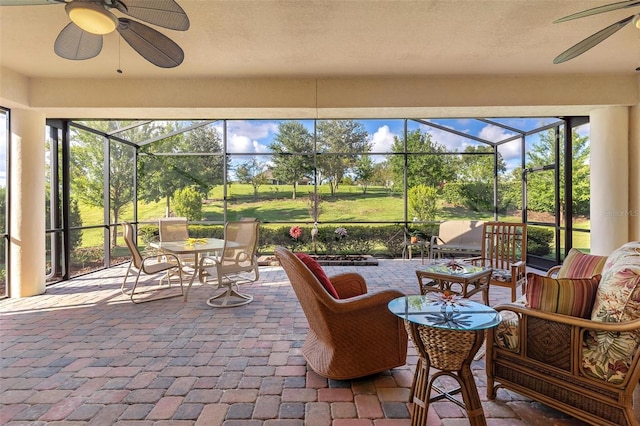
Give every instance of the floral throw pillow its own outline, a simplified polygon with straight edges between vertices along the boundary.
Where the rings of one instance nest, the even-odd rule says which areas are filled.
[[[604,269],[591,317],[592,321],[605,322],[623,322],[640,318],[640,242],[632,242],[624,245],[609,256]],[[591,331],[584,342],[583,359],[583,366],[586,373],[595,377],[614,383],[619,383],[623,381],[633,356],[640,348],[640,330],[630,332],[613,332]]]

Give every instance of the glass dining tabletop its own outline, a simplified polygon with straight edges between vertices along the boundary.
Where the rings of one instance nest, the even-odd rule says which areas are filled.
[[[388,302],[388,309],[397,316],[413,323],[442,329],[466,331],[487,329],[497,326],[502,320],[500,313],[490,307],[480,303],[466,299],[433,293],[426,295],[412,295],[400,297]]]

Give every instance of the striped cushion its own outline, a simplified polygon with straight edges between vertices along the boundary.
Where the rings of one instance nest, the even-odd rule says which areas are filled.
[[[527,285],[526,292],[527,304],[530,308],[537,309],[544,311],[584,318],[590,318],[595,297],[600,279],[600,274],[590,278],[566,279],[556,279],[531,273],[527,273]]]
[[[572,248],[567,255],[558,273],[557,278],[589,278],[601,273],[607,260],[606,256],[589,255]]]

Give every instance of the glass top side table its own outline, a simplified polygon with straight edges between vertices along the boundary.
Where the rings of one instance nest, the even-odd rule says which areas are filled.
[[[485,305],[455,296],[443,296],[436,292],[427,295],[404,296],[393,300],[388,303],[389,310],[402,319],[419,356],[410,394],[410,402],[413,402],[412,425],[425,425],[430,402],[445,399],[453,402],[465,409],[471,426],[486,426],[486,421],[470,366],[477,352],[484,342],[486,329],[495,327],[503,320],[498,312]],[[458,382],[459,387],[451,390],[441,389],[433,384],[440,376],[450,376]],[[430,367],[440,370],[429,377]],[[462,393],[462,403],[452,395]],[[437,394],[431,397],[432,389]]]
[[[466,298],[470,297],[481,291],[484,304],[489,306],[489,284],[492,272],[492,268],[472,265],[459,261],[443,260],[433,261],[429,264],[416,269],[416,275],[418,279],[421,294],[426,294],[430,292],[452,292]]]

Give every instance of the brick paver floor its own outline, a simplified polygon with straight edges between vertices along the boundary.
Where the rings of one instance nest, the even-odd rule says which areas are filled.
[[[63,425],[102,424],[136,425],[307,425],[311,426],[370,425],[389,426],[409,424],[410,406],[407,401],[417,355],[410,346],[407,365],[372,377],[349,381],[326,380],[308,369],[300,351],[307,329],[307,323],[282,268],[263,267],[259,282],[242,286],[243,291],[254,295],[254,302],[244,306],[224,309],[208,307],[205,302],[212,292],[211,286],[194,285],[188,303],[176,298],[135,305],[120,294],[120,284],[126,268],[116,267],[48,287],[45,295],[0,301],[1,362],[0,379],[0,424],[19,425],[59,424]],[[483,358],[473,364],[476,381],[489,425],[578,425],[582,423],[512,392],[500,391],[497,401],[487,401]],[[367,279],[370,291],[394,287],[408,294],[418,292],[415,268],[421,261],[381,260],[379,266],[349,267],[326,267],[329,275],[347,271],[358,271]],[[455,426],[469,424],[463,412],[457,405],[444,401],[431,404],[429,425]],[[509,297],[505,288],[491,288],[492,305]]]

